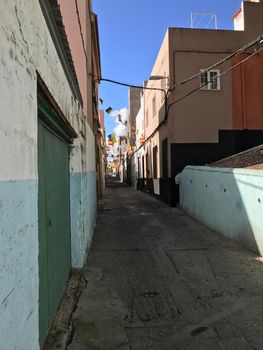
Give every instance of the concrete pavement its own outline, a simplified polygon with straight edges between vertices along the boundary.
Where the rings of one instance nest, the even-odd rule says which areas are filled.
[[[100,205],[94,239],[83,274],[87,283],[81,294],[77,307],[72,317],[73,335],[67,347],[68,350],[131,350],[232,349],[263,349],[263,333],[262,329],[263,313],[263,265],[252,252],[243,249],[238,243],[226,239],[183,214],[179,209],[169,207],[148,195],[122,185],[116,185],[106,190],[106,197]]]

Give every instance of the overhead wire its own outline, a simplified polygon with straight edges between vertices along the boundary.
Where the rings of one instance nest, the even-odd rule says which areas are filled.
[[[200,72],[193,75],[179,82],[174,84],[170,89],[172,90],[177,87],[177,86],[182,85],[198,77],[202,74],[211,70],[221,65],[235,56],[243,52],[252,47],[259,42],[263,40],[263,35],[261,35],[257,37],[257,38],[245,45],[240,48],[227,56],[221,60],[210,66]]]
[[[185,84],[207,72],[221,65],[235,56],[241,53],[250,48],[259,42],[263,40],[263,35],[259,35],[256,39],[238,49],[223,59],[218,61],[212,65],[195,74],[179,82],[174,84],[170,89],[169,87],[168,91],[165,90],[160,88],[150,87],[140,85],[136,85],[122,82],[110,79],[93,77],[98,81],[102,81],[111,83],[127,87],[131,87],[140,89],[145,90],[157,90],[162,91],[166,93],[170,92],[178,86]]]
[[[169,104],[168,105],[168,109],[169,111],[170,107],[188,97],[196,92],[200,90],[205,86],[217,79],[223,76],[247,61],[257,54],[263,50],[263,47],[253,53],[230,68],[224,71],[215,77],[211,79],[197,88],[194,89],[176,100]],[[166,120],[163,120],[151,134],[140,147],[133,152],[128,158],[132,158],[134,155],[136,153],[147,143],[160,128],[161,126],[165,124]],[[201,74],[202,74],[206,71],[202,71]]]
[[[207,82],[194,89],[185,95],[181,97],[169,104],[168,103],[168,108],[184,99],[194,93],[201,89],[205,86],[223,76],[239,66],[244,63],[252,57],[256,55],[263,50],[263,47],[259,49],[252,54],[247,57],[230,68],[217,75],[217,76],[213,78]],[[202,71],[201,74],[202,74],[206,71]]]
[[[136,85],[125,83],[109,79],[102,78],[98,78],[97,80],[111,83],[116,84],[122,86],[135,88],[143,90],[152,90],[161,91],[165,93],[166,95],[166,90],[165,90],[161,88],[154,88],[156,87],[151,88],[146,86]]]
[[[97,81],[102,81],[111,83],[127,87],[131,87],[144,90],[151,90],[162,91],[165,95],[166,100],[168,95],[168,94],[177,87],[185,84],[199,77],[203,74],[206,73],[223,64],[235,56],[240,54],[249,49],[258,43],[262,43],[263,39],[263,35],[260,35],[255,39],[233,52],[223,59],[218,61],[214,64],[199,72],[175,84],[170,88],[167,91],[163,89],[159,88],[143,86],[126,83],[110,79],[102,78],[96,78]],[[228,73],[254,56],[263,50],[263,47],[262,47],[244,59],[233,66],[199,87],[194,89],[168,105],[167,114],[170,108],[170,107],[186,98],[191,95],[200,90],[206,85],[210,83],[224,75]],[[166,123],[166,118],[160,122],[154,130],[141,146],[137,149],[130,155],[126,158],[131,158],[149,141],[160,128],[164,124]]]

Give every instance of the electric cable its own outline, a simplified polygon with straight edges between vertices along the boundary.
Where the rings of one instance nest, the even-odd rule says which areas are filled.
[[[258,43],[262,43],[263,39],[263,35],[260,35],[255,39],[247,44],[238,49],[223,59],[210,66],[198,73],[193,75],[188,78],[176,83],[170,88],[167,91],[163,89],[159,88],[143,86],[126,83],[110,79],[102,78],[96,78],[97,81],[102,81],[111,83],[122,86],[135,88],[143,90],[151,90],[162,91],[165,95],[165,100],[167,101],[168,94],[178,86],[185,84],[195,79],[226,62],[235,56],[240,54],[249,49]],[[186,98],[196,92],[202,89],[206,85],[210,83],[224,75],[228,73],[254,56],[263,50],[263,47],[262,47],[235,65],[220,74],[204,84],[186,94],[178,99],[167,105],[167,109],[165,119],[158,124],[158,125],[142,145],[131,154],[125,159],[130,159],[148,142],[166,121],[170,107]]]
[[[221,65],[235,56],[239,54],[252,47],[259,42],[263,41],[263,35],[260,35],[255,39],[247,44],[238,49],[223,59],[217,62],[198,73],[191,76],[179,82],[174,84],[171,88],[169,88],[167,92],[166,90],[159,88],[145,87],[143,86],[126,83],[110,79],[102,78],[94,78],[98,81],[102,81],[111,83],[123,86],[136,88],[144,90],[157,90],[165,92],[166,94],[173,90],[178,86],[187,83],[196,78],[197,78],[203,74]]]
[[[198,91],[199,90],[200,90],[205,86],[217,79],[223,76],[239,66],[248,60],[252,57],[256,55],[261,51],[263,50],[263,47],[258,50],[241,61],[236,64],[230,68],[224,71],[215,77],[203,84],[197,88],[191,91],[185,95],[176,100],[169,104],[168,103],[168,108],[184,99],[185,98]],[[202,71],[202,73],[200,74],[202,74],[206,71]]]
[[[80,17],[78,5],[77,0],[75,0],[76,13],[77,15],[78,21],[80,32],[81,39],[84,53],[85,55],[86,61],[88,61],[87,53],[85,47],[84,38],[82,28]]]
[[[159,88],[157,88],[153,87],[153,88],[141,86],[139,85],[135,85],[121,82],[109,79],[102,78],[98,78],[97,80],[111,83],[116,84],[122,86],[135,88],[143,90],[155,90],[160,91],[166,94],[167,93],[166,90]]]
[[[177,87],[177,86],[182,85],[198,77],[202,74],[207,72],[221,65],[230,59],[237,55],[242,53],[248,49],[252,47],[259,42],[261,42],[263,39],[263,35],[260,35],[255,39],[247,44],[238,49],[234,52],[229,55],[223,59],[219,61],[203,70],[203,71],[193,75],[179,82],[174,84],[170,89],[172,90]]]
[[[178,99],[169,104],[168,105],[168,112],[170,108],[170,107],[188,97],[194,93],[200,90],[206,85],[223,76],[239,66],[244,63],[263,50],[263,47],[262,47],[244,59],[225,71],[213,78],[207,82],[189,92]],[[128,158],[132,158],[134,155],[138,151],[149,141],[159,129],[166,122],[164,119],[156,128],[140,147],[131,154]],[[204,72],[203,70],[201,74],[205,73]]]

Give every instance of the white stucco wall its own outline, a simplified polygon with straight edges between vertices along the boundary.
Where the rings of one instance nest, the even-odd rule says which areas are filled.
[[[244,18],[244,6],[242,2],[241,5],[240,9],[239,9],[237,14],[235,15],[233,20],[234,24],[234,30],[240,31],[244,31],[245,27]]]
[[[141,147],[142,145],[140,142],[140,138],[145,136],[144,133],[144,96],[142,93],[141,98],[141,106],[137,114],[136,119],[136,147],[137,151],[140,148],[140,150],[136,152],[134,159],[135,165],[136,178],[140,177],[141,178],[143,177],[142,158],[144,155],[144,147]],[[139,160],[139,165],[140,169],[138,169],[138,158]],[[137,188],[137,182],[134,187]]]
[[[141,106],[138,112],[135,121],[136,119],[136,146],[137,150],[141,145],[140,143],[140,139],[143,135],[144,137],[144,96],[142,93],[141,98]]]
[[[73,262],[78,266],[83,262],[87,243],[91,238],[96,210],[96,178],[95,167],[94,136],[89,126],[85,121],[80,106],[74,99],[51,38],[38,1],[34,0],[21,1],[17,0],[8,0],[1,3],[0,20],[0,98],[1,104],[0,127],[0,259],[0,348],[7,350],[35,350],[39,349],[38,338],[38,298],[39,292],[38,259],[38,193],[37,138],[37,71],[61,109],[79,136],[81,128],[85,136],[76,140],[72,151],[70,165],[71,174],[76,173],[81,175],[81,187],[76,183],[75,193],[87,192],[83,205],[80,199],[78,209],[83,215],[75,217],[77,213],[73,210],[71,215],[78,225],[72,229],[73,250]],[[81,227],[82,233],[77,230]],[[80,240],[77,233],[81,236]]]
[[[263,184],[263,171],[248,169],[239,169],[219,168],[188,166],[183,171],[180,177],[180,206],[186,213],[202,222],[209,227],[221,233],[229,238],[241,241],[245,246],[254,251],[263,254]]]
[[[71,215],[72,267],[82,267],[89,249],[93,235],[94,227],[96,218],[97,206],[96,176],[95,163],[95,141],[94,136],[87,122],[83,123],[81,119],[82,129],[82,134],[75,141],[71,153],[71,168],[70,179]]]

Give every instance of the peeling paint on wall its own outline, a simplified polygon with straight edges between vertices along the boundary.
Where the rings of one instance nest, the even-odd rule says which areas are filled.
[[[18,349],[35,350],[39,349],[38,336],[38,307],[39,287],[38,264],[38,182],[37,131],[38,112],[37,99],[37,72],[43,80],[49,91],[67,119],[78,135],[71,150],[70,162],[71,178],[80,177],[80,181],[72,181],[72,198],[80,199],[78,207],[74,201],[71,205],[73,266],[81,266],[84,260],[87,246],[90,244],[96,212],[95,142],[93,133],[89,126],[79,103],[74,98],[50,35],[38,1],[25,1],[11,0],[3,2],[0,13],[0,40],[1,44],[0,63],[0,90],[1,108],[0,131],[0,157],[2,166],[0,168],[0,335],[1,349],[10,350]]]

